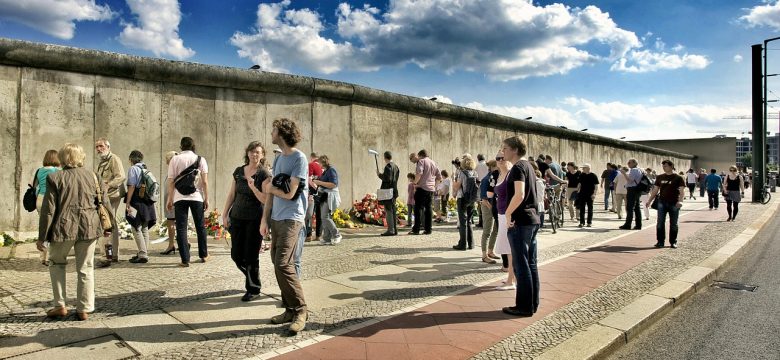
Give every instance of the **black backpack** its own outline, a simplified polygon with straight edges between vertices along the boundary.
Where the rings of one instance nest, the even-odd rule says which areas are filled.
[[[25,193],[23,199],[23,206],[26,211],[31,212],[36,210],[37,192],[36,190],[38,177],[37,179],[39,168],[35,174],[33,179],[32,184],[28,184],[28,188]]]
[[[637,185],[636,184],[636,189],[642,194],[647,194],[651,191],[652,185],[649,179],[646,175],[647,174],[643,174],[641,179]]]
[[[197,185],[200,179],[199,165],[201,157],[198,155],[196,162],[186,168],[175,178],[174,183],[175,188],[180,194],[184,195],[188,195],[192,194],[197,191]]]
[[[462,171],[463,180],[461,181],[462,193],[462,198],[469,203],[473,203],[477,201],[479,197],[479,189],[477,185],[477,177],[475,171]]]

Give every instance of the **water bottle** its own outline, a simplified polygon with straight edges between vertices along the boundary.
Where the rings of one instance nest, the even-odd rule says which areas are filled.
[[[105,244],[105,249],[106,257],[110,259],[114,258],[113,257],[113,249],[111,244]]]

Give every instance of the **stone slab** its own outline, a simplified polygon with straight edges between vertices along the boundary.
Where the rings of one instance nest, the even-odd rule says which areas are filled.
[[[0,338],[0,358],[5,358],[52,348],[80,342],[112,334],[111,329],[98,322],[87,322],[82,325],[67,328],[44,331],[28,336],[17,336]]]
[[[685,271],[674,278],[676,280],[692,283],[695,285],[697,290],[702,286],[712,279],[715,272],[714,269],[698,266],[694,266]]]
[[[280,301],[266,296],[262,296],[250,302],[242,302],[239,295],[230,295],[221,297],[205,299],[165,309],[165,311],[177,320],[209,339],[214,340],[233,336],[243,331],[253,330],[257,328],[259,324],[267,324],[271,317],[280,313]]]
[[[66,346],[53,348],[16,357],[13,358],[16,360],[35,360],[46,359],[69,360],[92,360],[90,359],[102,360],[123,359],[137,355],[121,341],[112,335],[108,335],[92,339],[71,344]]]
[[[676,305],[677,304],[695,292],[695,285],[691,283],[677,280],[671,280],[649,293],[663,298],[672,299]]]
[[[0,229],[13,229],[15,219],[18,214],[16,206],[17,192],[16,177],[17,157],[19,145],[18,130],[18,121],[17,117],[18,111],[20,68],[12,66],[0,66],[0,135],[0,151],[5,155],[0,158],[0,166],[4,171],[0,172],[0,215]],[[24,174],[20,185],[22,192],[26,190],[26,186],[32,179],[32,174]]]
[[[698,264],[698,266],[717,270],[722,266],[728,262],[731,257],[730,255],[722,253],[714,253]]]
[[[308,309],[312,311],[318,311],[325,308],[340,306],[363,299],[363,291],[349,286],[324,279],[303,280],[302,285]]]
[[[653,295],[644,295],[635,301],[600,321],[599,324],[617,329],[625,332],[627,341],[630,341],[634,334],[638,333],[661,316],[672,307],[672,300]]]
[[[555,347],[542,354],[536,359],[543,360],[576,359],[594,359],[610,352],[615,348],[625,343],[624,333],[616,329],[598,324],[594,324]]]
[[[149,355],[181,346],[194,342],[201,341],[206,338],[170,315],[162,311],[153,311],[145,313],[108,320],[103,322],[106,326],[110,328],[131,347],[142,355]]]
[[[406,286],[406,284],[398,279],[401,274],[408,271],[406,268],[394,265],[383,265],[363,270],[345,273],[324,277],[326,280],[349,287],[365,291],[369,290],[388,289],[392,289]]]

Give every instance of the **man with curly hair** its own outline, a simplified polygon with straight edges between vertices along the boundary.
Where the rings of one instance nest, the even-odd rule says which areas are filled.
[[[263,183],[263,193],[268,194],[260,228],[261,234],[266,237],[270,229],[272,236],[271,255],[277,281],[281,291],[282,302],[285,312],[270,319],[273,324],[291,323],[289,331],[296,334],[304,329],[307,321],[307,309],[301,284],[298,264],[305,239],[304,224],[307,206],[308,190],[306,184],[308,173],[308,162],[305,154],[295,147],[301,140],[302,136],[299,128],[293,121],[284,118],[273,121],[272,143],[278,146],[282,152],[273,162],[273,180],[269,179]]]

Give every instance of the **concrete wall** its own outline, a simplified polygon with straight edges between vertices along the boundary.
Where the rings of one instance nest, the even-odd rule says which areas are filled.
[[[21,209],[23,191],[48,148],[58,149],[66,142],[78,143],[90,152],[99,136],[108,138],[115,153],[129,166],[126,158],[133,149],[141,150],[150,169],[163,179],[166,172],[163,156],[166,151],[177,149],[182,135],[195,138],[197,152],[206,158],[209,165],[210,205],[221,210],[234,168],[242,164],[244,147],[252,140],[259,140],[265,145],[269,162],[273,157],[270,135],[273,119],[289,117],[301,127],[304,138],[299,148],[308,155],[312,150],[328,156],[340,175],[340,186],[344,208],[379,186],[373,157],[367,150],[392,151],[402,172],[399,189],[401,198],[406,198],[405,173],[414,171],[407,154],[425,148],[442,169],[451,169],[450,160],[466,152],[493,158],[506,137],[518,135],[528,142],[530,155],[550,154],[558,161],[590,162],[599,174],[607,161],[624,163],[629,157],[639,158],[641,164],[658,162],[662,158],[672,158],[686,168],[692,156],[653,148],[483,112],[345,83],[311,78],[138,57],[4,39],[0,39],[0,148],[9,156],[0,157],[0,230],[28,231],[35,228],[36,216]],[[85,165],[93,169],[98,160],[93,151]]]
[[[695,156],[689,166],[677,166],[678,170],[686,171],[691,167],[697,169],[704,168],[709,172],[710,169],[716,169],[719,174],[722,171],[727,172],[729,167],[735,165],[734,158],[735,158],[736,138],[732,137],[724,137],[721,138],[685,139],[669,140],[657,140],[637,141],[636,143],[644,145],[672,151],[687,153]]]

